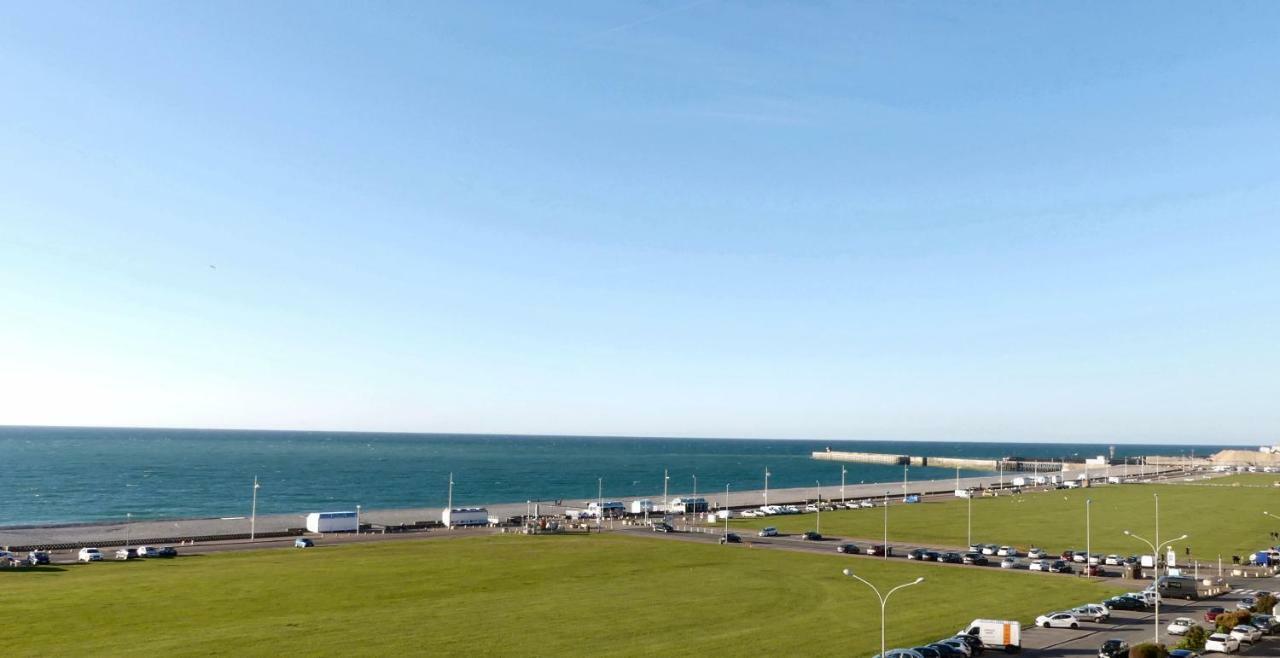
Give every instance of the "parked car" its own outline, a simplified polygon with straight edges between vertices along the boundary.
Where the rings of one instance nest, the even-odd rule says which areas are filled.
[[[1126,641],[1119,639],[1108,639],[1101,646],[1098,653],[1098,658],[1128,658],[1130,654],[1130,646]]]
[[[1079,620],[1074,614],[1067,612],[1052,612],[1037,617],[1035,621],[1035,625],[1047,628],[1069,628],[1074,629],[1079,628]]]
[[[963,559],[960,553],[953,552],[945,552],[938,558],[938,562],[957,564],[963,564]]]
[[[1251,597],[1246,597],[1236,602],[1235,607],[1239,610],[1251,610],[1251,609],[1255,603],[1255,599]]]
[[[907,559],[912,560],[921,560],[928,549],[921,548],[917,548],[912,550],[907,553]]]
[[[837,552],[847,554],[855,554],[859,553],[858,547],[854,544],[842,544],[836,547]]]
[[[1170,622],[1167,628],[1168,633],[1172,635],[1184,635],[1191,627],[1196,625],[1196,623],[1193,619],[1185,617],[1179,617]]]
[[[122,561],[126,561],[137,557],[136,550],[131,548],[122,548],[115,551],[114,555],[114,559]]]
[[[1253,644],[1262,639],[1262,632],[1257,628],[1248,624],[1241,624],[1232,628],[1229,634],[1243,642]]]
[[[1019,564],[1017,559],[1013,557],[1006,557],[1001,560],[999,567],[1003,569],[1012,569],[1017,568]]]
[[[877,506],[874,501],[868,500],[864,500],[859,503],[860,508],[873,508]]]
[[[894,555],[891,547],[886,548],[884,545],[870,545],[865,551],[865,555],[884,556],[886,553],[890,556]]]
[[[164,546],[159,549],[158,553],[158,557],[166,558],[175,557],[179,554],[175,547],[169,546]]]
[[[1070,564],[1062,560],[1058,560],[1049,565],[1048,571],[1052,573],[1072,573],[1073,570]]]
[[[674,528],[670,524],[662,522],[652,524],[652,530],[655,532],[665,533],[669,533],[674,532]]]
[[[100,549],[93,547],[83,547],[78,553],[77,561],[86,563],[93,561],[100,561],[104,559]]]
[[[959,640],[963,642],[969,646],[971,650],[971,655],[980,655],[985,652],[985,646],[982,640],[978,636],[961,633],[954,636],[952,639]]]
[[[999,546],[992,544],[987,544],[982,547],[980,553],[987,556],[995,555],[998,550],[999,550]]]
[[[879,655],[874,656],[874,658],[925,658],[922,654],[910,649],[890,649],[883,654],[883,656]]]
[[[1204,620],[1208,622],[1214,622],[1218,616],[1225,613],[1225,609],[1222,607],[1210,607],[1204,614]]]
[[[912,650],[924,658],[943,658],[941,652],[933,648],[924,646],[913,647]]]
[[[1169,652],[1169,658],[1201,658],[1202,654],[1197,651],[1189,649],[1174,649]]]
[[[1047,553],[1043,549],[1036,547],[1030,547],[1027,552],[1027,557],[1034,559],[1041,559],[1047,557]]]
[[[968,643],[959,638],[952,637],[941,640],[931,646],[945,645],[951,648],[959,655],[965,658],[975,655],[976,650]]]
[[[778,536],[778,532],[776,527],[769,526],[762,529],[758,532],[758,537],[774,537]]]
[[[1113,610],[1142,611],[1146,611],[1149,607],[1144,601],[1125,596],[1119,596],[1107,600],[1104,602],[1107,607]]]
[[[1238,652],[1240,648],[1240,641],[1232,636],[1222,633],[1214,633],[1207,638],[1204,648],[1205,652],[1232,653]]]
[[[1081,573],[1086,576],[1105,576],[1105,573],[1098,564],[1086,564],[1081,569]]]
[[[924,561],[930,561],[935,562],[940,561],[941,553],[934,551],[927,551],[923,554],[922,559]]]
[[[962,564],[979,565],[987,565],[989,561],[983,554],[971,552],[972,553],[967,553],[962,556]]]
[[[801,539],[807,541],[819,541],[823,539],[823,536],[819,533],[815,531],[807,531],[802,534]]]
[[[1050,563],[1046,560],[1042,559],[1036,559],[1028,562],[1028,569],[1036,571],[1047,571]]]
[[[937,642],[929,645],[927,647],[938,652],[941,658],[967,658],[968,654],[963,650],[952,645],[941,642]]]
[[[1097,623],[1103,622],[1108,620],[1110,615],[1108,608],[1098,604],[1086,604],[1072,609],[1070,612],[1083,620],[1091,621]]]
[[[49,564],[50,560],[50,555],[47,551],[39,550],[33,550],[28,553],[27,557],[27,561],[33,566],[45,564]]]
[[[734,543],[741,543],[741,537],[735,533],[728,533],[721,538],[720,541],[721,544]]]
[[[296,548],[307,548],[315,546],[311,539],[304,537],[299,537],[295,539],[294,546]]]
[[[1019,553],[1016,548],[1009,546],[1001,546],[996,550],[996,555],[1002,557],[1018,557]]]
[[[157,548],[150,546],[141,546],[136,549],[138,557],[151,558],[159,557],[159,552]]]
[[[1104,560],[1104,564],[1111,566],[1120,566],[1124,560],[1120,556],[1112,554],[1114,555],[1108,555]]]
[[[1257,627],[1265,634],[1270,634],[1280,625],[1280,621],[1270,614],[1253,613],[1250,619],[1250,625]]]

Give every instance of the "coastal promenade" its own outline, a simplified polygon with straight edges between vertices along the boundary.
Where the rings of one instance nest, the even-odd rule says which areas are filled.
[[[250,518],[245,517],[152,520],[106,523],[0,527],[0,546],[40,546],[68,544],[111,546],[153,541],[157,543],[174,543],[193,538],[231,537],[250,533]],[[903,482],[846,483],[843,494],[844,499],[887,498],[892,502],[899,502],[904,494],[948,494],[959,488],[1011,486],[1012,479],[1025,474],[1005,473],[1003,477],[992,475]],[[361,511],[361,522],[387,526],[440,521],[442,507]],[[697,492],[713,507],[754,508],[766,503],[766,492],[761,489],[729,492],[727,499],[723,487],[716,490]],[[293,514],[256,516],[256,533],[263,535],[304,527],[306,513],[337,510],[318,507]],[[771,504],[792,504],[815,500],[820,494],[817,486],[767,490],[767,502]],[[486,504],[491,516],[502,518],[526,514],[526,502]],[[1096,478],[1115,476],[1140,476],[1135,466],[1090,467],[1089,476]],[[560,505],[539,504],[542,515],[561,515],[566,509],[583,508],[589,501],[564,499]],[[841,486],[837,482],[820,487],[823,500],[842,500]],[[1081,465],[1069,465],[1073,469],[1062,474],[1070,480],[1085,472]],[[669,497],[692,496],[692,491],[668,491]],[[659,491],[647,497],[658,502],[663,492]],[[635,498],[605,498],[628,503]],[[1147,470],[1147,478],[1157,474]]]

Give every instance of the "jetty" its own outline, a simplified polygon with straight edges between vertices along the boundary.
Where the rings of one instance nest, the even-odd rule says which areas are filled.
[[[921,456],[828,450],[811,452],[812,459],[819,460],[926,467],[955,468],[970,470],[997,471],[1031,471],[1048,472],[1065,470],[1066,464],[1062,461],[1051,461],[1003,458],[999,459]]]

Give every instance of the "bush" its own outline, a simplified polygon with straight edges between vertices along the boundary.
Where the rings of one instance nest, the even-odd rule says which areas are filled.
[[[1182,638],[1176,648],[1182,649],[1203,650],[1206,641],[1210,633],[1204,627],[1197,625],[1192,625]]]
[[[1251,617],[1251,613],[1244,610],[1239,610],[1220,614],[1215,620],[1215,624],[1220,632],[1228,632],[1237,625],[1250,623]]]
[[[1150,643],[1142,643],[1131,647],[1129,655],[1130,658],[1168,658],[1169,654],[1167,649],[1162,645]]]
[[[1255,604],[1251,607],[1254,612],[1265,614],[1270,614],[1277,603],[1277,598],[1270,593],[1264,593],[1256,597]]]

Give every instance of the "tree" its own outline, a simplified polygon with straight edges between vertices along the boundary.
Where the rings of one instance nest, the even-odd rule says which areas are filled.
[[[1130,647],[1129,658],[1168,658],[1169,654],[1167,649],[1163,645],[1150,643],[1143,643]]]
[[[1262,593],[1256,597],[1252,610],[1257,613],[1270,614],[1277,603],[1276,597],[1270,593]]]
[[[1219,631],[1226,633],[1236,626],[1249,623],[1251,619],[1251,613],[1245,610],[1238,610],[1221,614],[1214,620]]]
[[[1176,648],[1180,649],[1203,650],[1206,641],[1210,633],[1203,627],[1199,625],[1192,625],[1187,631],[1179,643]]]

